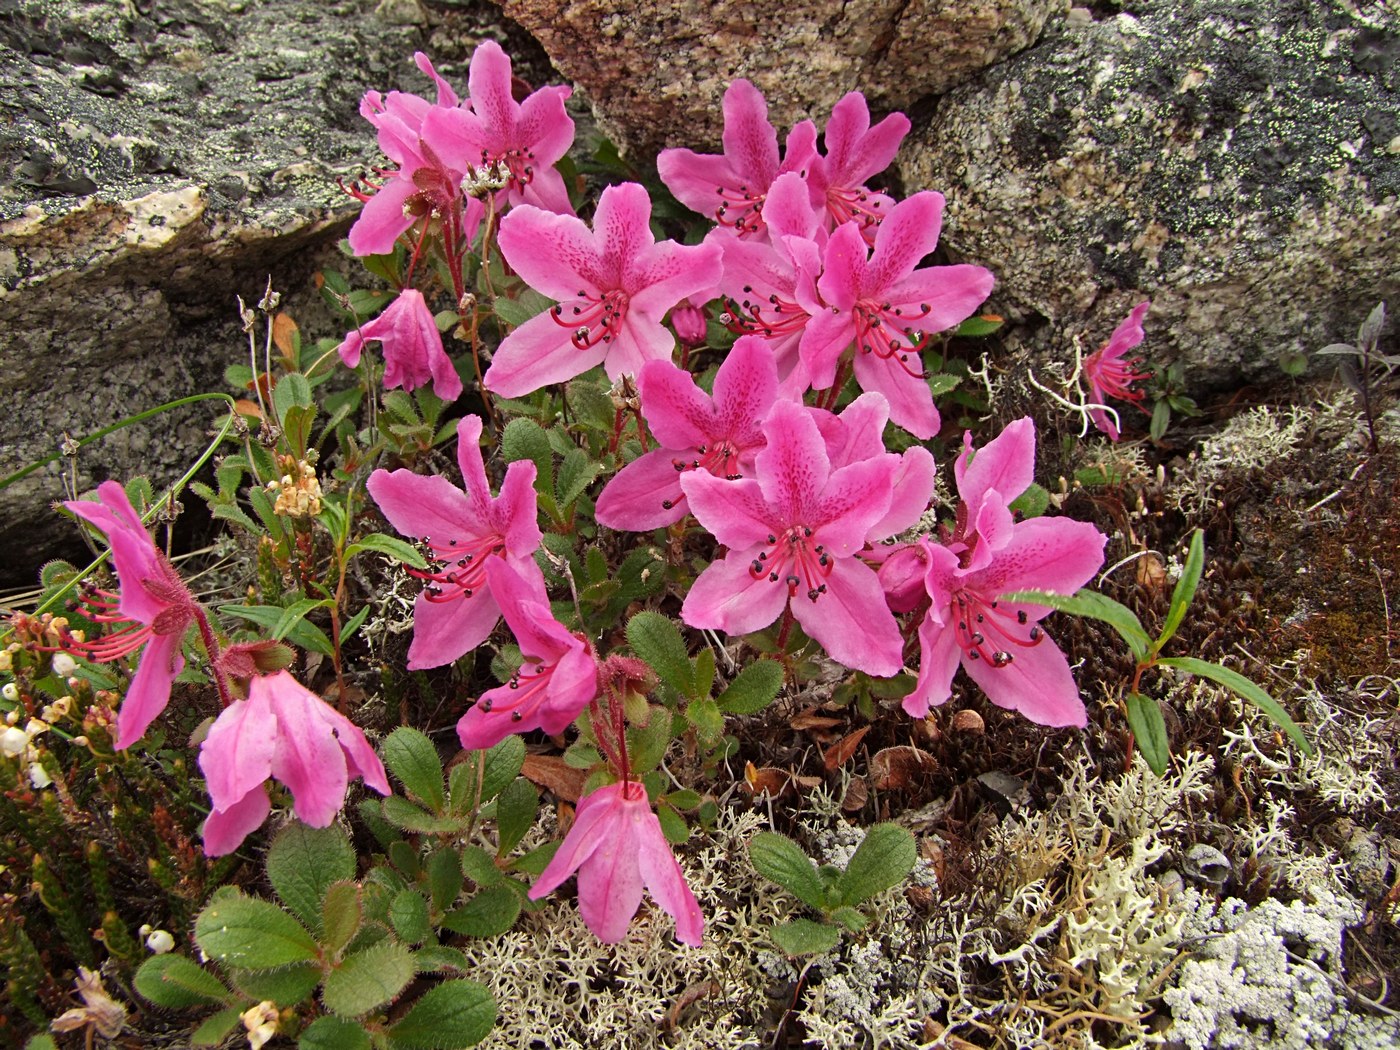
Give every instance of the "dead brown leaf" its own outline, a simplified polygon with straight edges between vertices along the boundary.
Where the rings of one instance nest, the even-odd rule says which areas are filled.
[[[928,753],[912,746],[897,746],[883,749],[871,757],[870,775],[874,785],[878,790],[901,790],[909,787],[924,777],[930,775],[937,767],[937,761]]]
[[[823,758],[825,768],[829,772],[834,771],[848,762],[871,727],[867,725],[848,734],[826,749]]]
[[[572,802],[578,801],[588,776],[588,771],[571,767],[559,756],[526,754],[521,773],[532,782],[551,791],[557,798]]]

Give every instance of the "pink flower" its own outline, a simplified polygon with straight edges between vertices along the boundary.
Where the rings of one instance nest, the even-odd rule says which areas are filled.
[[[463,199],[459,187],[470,166],[466,155],[454,155],[450,144],[423,137],[426,119],[430,113],[457,111],[458,97],[423,53],[415,53],[415,61],[438,85],[438,99],[435,106],[415,94],[392,92],[383,97],[377,90],[365,93],[359,113],[377,128],[379,148],[397,167],[381,173],[386,179],[381,185],[364,179],[366,188],[354,187],[349,191],[366,205],[347,236],[356,256],[391,253],[398,238],[412,228],[419,219],[433,214],[443,220],[450,238],[470,242],[486,210],[480,201]]]
[[[90,618],[105,624],[125,623],[124,627],[96,641],[67,640],[66,647],[96,662],[112,662],[145,647],[117,717],[117,749],[125,749],[142,737],[151,723],[167,707],[174,679],[183,668],[182,643],[189,626],[205,615],[167,558],[156,547],[120,484],[109,480],[98,487],[99,501],[67,501],[64,507],[106,533],[120,586],[120,596],[99,592],[87,599]]]
[[[507,684],[485,693],[459,720],[457,730],[463,748],[470,750],[489,748],[511,734],[541,728],[552,736],[562,732],[598,694],[598,673],[593,651],[587,640],[570,632],[552,616],[542,578],[521,576],[503,560],[492,558],[486,560],[485,573],[505,620],[515,636],[526,662]]]
[[[500,195],[511,204],[528,203],[562,215],[574,212],[562,177],[554,167],[573,143],[574,125],[563,107],[573,90],[566,86],[544,87],[517,104],[512,92],[512,63],[497,42],[487,41],[476,47],[470,62],[468,77],[470,108],[436,108],[423,117],[423,136],[438,145],[445,155],[459,157],[475,168],[488,168],[500,162],[508,169],[510,179]]]
[[[553,383],[566,381],[601,363],[614,381],[624,374],[637,374],[647,360],[669,360],[676,342],[661,320],[681,299],[713,286],[720,275],[720,249],[711,243],[684,247],[668,240],[656,244],[649,225],[652,202],[642,185],[627,183],[604,188],[596,210],[592,231],[578,218],[521,205],[503,218],[498,242],[507,261],[530,286],[560,303],[517,328],[498,346],[484,380],[486,388],[503,397],[519,397]]]
[[[431,382],[435,396],[447,402],[455,401],[462,393],[462,382],[445,350],[433,316],[420,292],[406,287],[379,316],[348,333],[337,349],[344,363],[352,368],[358,365],[366,341],[380,341],[385,359],[384,385],[386,389],[402,388],[408,392]]]
[[[811,121],[802,121],[793,128],[787,140],[785,154],[780,158],[776,130],[768,121],[766,100],[754,85],[743,79],[730,83],[723,100],[725,124],[722,140],[724,151],[723,155],[700,155],[688,149],[664,149],[656,160],[660,177],[677,199],[696,212],[708,216],[740,237],[763,233],[766,228],[763,213],[767,191],[780,174],[797,171],[803,178],[816,155],[816,127]]]
[[[780,400],[773,405],[765,422],[766,447],[755,458],[755,479],[725,480],[703,471],[686,472],[680,481],[694,515],[730,551],[698,576],[683,604],[682,619],[691,626],[745,635],[773,623],[788,607],[799,624],[838,662],[874,675],[891,676],[902,667],[902,640],[873,570],[856,557],[891,506],[893,481],[902,461],[895,455],[881,454],[832,470],[824,441],[812,414],[799,404]]]
[[[295,815],[311,827],[327,827],[342,808],[349,781],[358,776],[383,796],[390,793],[385,770],[361,730],[285,671],[251,679],[248,699],[235,701],[218,716],[201,746],[199,763],[207,782],[213,808],[202,829],[207,856],[220,856],[236,850],[246,836],[262,824],[271,810],[266,783],[271,776],[291,790]]]
[[[502,613],[485,572],[487,562],[500,557],[525,578],[543,579],[532,557],[541,540],[534,492],[535,464],[520,460],[508,466],[499,497],[492,498],[479,445],[483,420],[471,414],[458,423],[458,458],[466,489],[459,489],[441,476],[421,476],[408,470],[376,470],[366,483],[369,492],[397,532],[424,540],[441,566],[430,573],[413,572],[428,582],[415,604],[413,637],[407,667],[413,671],[452,663],[488,637]]]
[[[1098,406],[1090,408],[1090,415],[1098,429],[1115,441],[1121,436],[1113,415],[1102,407],[1110,397],[1133,402],[1142,410],[1143,391],[1130,389],[1133,382],[1151,377],[1152,372],[1138,372],[1136,367],[1142,364],[1142,358],[1124,358],[1127,351],[1139,345],[1144,337],[1142,322],[1150,306],[1150,301],[1144,301],[1134,308],[1128,316],[1117,326],[1107,343],[1083,361],[1083,372],[1090,385],[1090,401]]]
[[[1002,594],[1029,589],[1072,595],[1101,567],[1106,537],[1092,524],[1060,518],[1041,518],[1017,522],[1007,506],[1032,483],[1036,434],[1030,418],[1014,422],[973,456],[970,436],[965,438],[966,451],[954,464],[960,498],[954,529],[936,542],[927,537],[887,557],[880,574],[894,608],[904,610],[927,603],[927,611],[918,629],[921,653],[916,689],[902,701],[906,712],[919,719],[951,696],[951,682],[960,664],[996,705],[1020,712],[1036,723],[1053,726],[1084,726],[1085,710],[1066,658],[1037,623],[1051,611],[1047,607],[1002,601]],[[922,595],[914,582],[922,577]]]
[[[669,525],[682,519],[688,510],[680,479],[686,471],[701,469],[724,479],[752,475],[754,457],[765,443],[761,422],[777,396],[777,377],[772,356],[758,339],[745,336],[737,341],[715,376],[713,398],[698,389],[691,374],[666,361],[650,361],[642,368],[638,383],[642,413],[660,445],[624,467],[605,486],[597,501],[596,520],[610,529],[644,531]]]
[[[828,228],[835,228],[849,221],[857,221],[868,243],[873,243],[875,230],[894,204],[893,198],[868,190],[865,181],[882,171],[892,162],[903,139],[911,127],[909,119],[902,113],[891,114],[871,129],[868,105],[861,92],[850,92],[835,105],[824,133],[825,156],[814,160],[810,180],[813,199],[825,212]]]
[[[675,919],[677,939],[698,948],[702,940],[703,920],[697,903],[667,842],[641,783],[624,780],[601,788],[584,797],[578,805],[575,821],[555,855],[527,894],[535,901],[551,892],[577,871],[579,908],[585,922],[603,944],[621,941],[640,904],[644,886],[655,902]]]
[[[943,196],[926,190],[896,205],[877,229],[873,252],[868,255],[860,223],[846,223],[833,233],[825,248],[823,274],[816,287],[829,308],[812,316],[799,347],[814,388],[828,389],[836,380],[838,359],[852,348],[854,373],[862,388],[881,392],[889,401],[892,421],[924,440],[936,434],[940,421],[918,356],[928,334],[946,330],[970,316],[992,289],[993,275],[982,267],[971,265],[938,266],[916,269],[920,260],[937,246],[944,200]]]

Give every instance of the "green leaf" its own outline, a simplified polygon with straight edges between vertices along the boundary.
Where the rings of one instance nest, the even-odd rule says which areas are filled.
[[[322,999],[327,1009],[333,1013],[348,1017],[359,1016],[396,998],[417,973],[414,959],[408,948],[392,940],[384,940],[343,960],[339,966],[326,976],[322,991]]]
[[[670,619],[657,613],[644,611],[636,614],[628,622],[626,632],[628,643],[636,654],[654,670],[662,682],[681,695],[688,695],[694,684],[693,668],[685,644],[675,623]]]
[[[724,730],[724,716],[716,702],[707,696],[692,701],[686,706],[685,717],[695,728],[702,742],[708,747],[717,742]]]
[[[482,891],[464,905],[445,916],[441,923],[443,927],[464,936],[479,937],[493,937],[504,933],[512,927],[521,910],[521,896],[508,885],[498,885]]]
[[[310,612],[320,607],[333,605],[332,601],[328,599],[315,599],[305,598],[297,601],[283,610],[282,614],[272,628],[272,639],[279,641],[286,637],[297,625],[301,623]]]
[[[463,848],[461,856],[461,866],[466,877],[479,887],[486,888],[500,884],[505,877],[496,864],[494,857],[482,847],[469,844]]]
[[[587,426],[596,431],[609,433],[614,423],[615,409],[609,395],[595,383],[588,380],[580,379],[569,382],[566,388],[565,397],[575,416]]]
[[[1171,417],[1171,407],[1167,399],[1157,400],[1154,405],[1150,420],[1149,435],[1153,441],[1160,441],[1167,431]]]
[[[944,372],[929,372],[926,377],[932,395],[935,399],[951,392],[960,384],[962,377],[956,374]]]
[[[460,894],[463,882],[463,874],[460,856],[454,848],[443,847],[430,856],[426,865],[432,907],[440,911],[450,906]]]
[[[1134,657],[1141,663],[1146,660],[1151,640],[1138,618],[1130,609],[1114,600],[1085,588],[1070,597],[1041,591],[1028,590],[1009,593],[1001,596],[1001,603],[1021,603],[1047,606],[1055,610],[1108,623],[1127,643]]]
[[[280,377],[273,388],[272,395],[273,407],[280,422],[293,407],[310,407],[314,404],[310,385],[305,376],[299,373],[289,373]]]
[[[672,725],[672,715],[669,709],[654,705],[651,709],[651,717],[646,726],[630,726],[626,732],[628,747],[634,775],[644,775],[659,766],[671,741]]]
[[[372,1044],[369,1034],[358,1024],[335,1016],[322,1016],[311,1023],[301,1034],[298,1041],[298,1050],[371,1050]]]
[[[234,892],[219,895],[196,917],[195,941],[208,957],[225,965],[249,968],[270,968],[317,959],[318,948],[313,938],[297,920],[275,905]]]
[[[1170,744],[1164,719],[1159,702],[1137,693],[1130,693],[1126,699],[1126,711],[1129,724],[1138,746],[1149,766],[1157,776],[1161,776],[1165,771],[1170,759]]]
[[[383,818],[402,830],[420,834],[449,834],[464,829],[467,822],[466,817],[439,817],[429,813],[405,799],[398,796],[390,796],[383,799],[380,805]]]
[[[535,485],[537,493],[546,492],[552,497],[554,489],[552,464],[553,455],[546,432],[533,420],[526,418],[517,418],[510,421],[501,435],[501,447],[503,459],[507,464],[521,460],[528,460],[535,463],[537,470]]]
[[[156,1005],[172,1009],[180,1009],[208,1003],[225,1004],[233,998],[232,994],[219,979],[192,961],[177,954],[165,954],[151,957],[143,963],[134,976],[135,990]]]
[[[583,449],[573,448],[564,456],[559,468],[556,483],[556,500],[559,507],[565,511],[581,496],[600,471],[600,466]]]
[[[716,668],[714,652],[710,647],[704,646],[699,651],[693,661],[692,685],[690,695],[696,698],[704,698],[709,697],[713,688]]]
[[[703,797],[696,791],[689,789],[681,789],[663,796],[664,802],[678,810],[688,812],[698,809],[704,801]]]
[[[357,865],[354,851],[345,833],[335,823],[324,829],[314,829],[297,820],[283,827],[275,837],[268,851],[266,863],[268,877],[278,897],[286,907],[317,934],[322,930],[322,900],[328,888],[337,881],[353,879]]]
[[[512,735],[504,739],[486,752],[482,783],[481,798],[483,802],[495,798],[504,788],[518,777],[523,766],[526,753],[524,742],[519,736]]]
[[[670,806],[662,802],[657,805],[657,815],[664,836],[670,845],[682,845],[689,839],[690,830],[684,818]]]
[[[1023,518],[1030,519],[1038,517],[1044,514],[1049,504],[1049,492],[1039,485],[1033,482],[1028,488],[1009,504],[1008,509],[1014,513],[1019,512]]]
[[[420,570],[427,569],[427,562],[414,546],[399,538],[380,533],[371,533],[345,549],[347,558],[365,550],[369,550],[388,555],[398,561]]]
[[[362,923],[363,915],[360,886],[354,882],[347,880],[333,884],[327,889],[322,907],[323,944],[332,955],[337,955],[349,945]]]
[[[498,856],[505,856],[522,840],[532,825],[538,810],[539,796],[533,784],[525,778],[516,778],[502,791],[496,800],[496,817],[498,829]]]
[[[473,965],[464,953],[456,949],[439,945],[430,945],[420,948],[415,954],[415,962],[419,973],[453,970],[465,972],[471,969]]]
[[[319,963],[300,963],[294,965],[268,970],[230,969],[230,978],[238,992],[246,998],[257,1002],[271,1000],[280,1007],[295,1006],[305,1001],[314,991],[321,980],[322,972]]]
[[[1307,756],[1314,755],[1314,750],[1300,729],[1278,702],[1259,686],[1239,673],[1219,665],[1188,657],[1160,658],[1156,663],[1209,679],[1227,687],[1262,709],[1274,722],[1288,734]]]
[[[413,889],[406,888],[395,895],[390,906],[390,921],[395,931],[404,942],[416,944],[426,939],[430,931],[429,904],[422,894]]]
[[[278,606],[250,606],[228,604],[217,607],[220,613],[240,618],[271,630],[277,627],[288,610]],[[320,628],[304,620],[299,620],[285,635],[286,639],[301,648],[320,653],[333,658],[334,650],[330,640]]]
[[[857,904],[903,881],[913,869],[917,859],[917,847],[913,836],[907,829],[892,823],[881,823],[871,826],[837,882],[837,888],[841,901],[847,904]]]
[[[402,1019],[389,1029],[389,1035],[396,1050],[457,1050],[475,1045],[487,1036],[496,1023],[497,1007],[488,989],[475,982],[464,980],[448,980],[425,992]]]
[[[843,906],[833,910],[831,918],[852,932],[859,932],[871,923],[871,919],[859,910],[849,906]]]
[[[561,844],[559,840],[545,843],[512,862],[510,869],[538,877],[546,868]]]
[[[720,696],[717,701],[718,708],[725,713],[741,715],[758,713],[774,700],[783,682],[783,670],[781,664],[774,660],[760,659],[744,667]]]
[[[1193,532],[1184,569],[1174,588],[1168,613],[1161,633],[1153,647],[1153,652],[1159,652],[1171,638],[1179,627],[1195,594],[1203,571],[1204,559],[1203,530],[1197,529]]]
[[[393,731],[381,744],[381,757],[388,768],[402,784],[409,794],[429,807],[434,813],[442,814],[445,804],[442,765],[435,746],[425,734],[408,726],[401,726]]]
[[[1003,319],[995,315],[978,315],[962,321],[954,330],[953,334],[958,337],[981,337],[991,334],[999,329],[1004,323]]]
[[[554,301],[531,289],[523,289],[518,299],[512,299],[501,296],[496,298],[492,304],[492,309],[498,318],[513,328],[521,325],[553,306]]]
[[[223,1042],[240,1022],[244,1007],[239,1005],[226,1008],[209,1017],[195,1029],[190,1038],[191,1046],[217,1046]]]
[[[840,941],[842,931],[836,926],[823,924],[799,917],[773,929],[773,941],[789,956],[814,955],[832,951]]]
[[[749,846],[750,859],[758,873],[787,890],[808,906],[819,909],[825,905],[822,883],[812,863],[799,846],[788,837],[776,832],[758,832],[751,840]]]

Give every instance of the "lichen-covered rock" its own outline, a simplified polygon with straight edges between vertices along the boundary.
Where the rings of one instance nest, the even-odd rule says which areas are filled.
[[[719,101],[731,79],[750,79],[767,97],[773,122],[784,129],[804,117],[824,120],[832,105],[850,90],[862,90],[877,110],[899,109],[965,82],[984,68],[1036,40],[1050,12],[1062,8],[1059,0],[856,0],[838,5],[820,2],[785,3],[726,0],[698,5],[688,0],[499,0],[505,12],[539,40],[556,66],[591,98],[601,125],[621,144],[636,152],[653,153],[664,146],[711,147],[718,143],[722,124]]]
[[[942,244],[999,275],[992,304],[1016,320],[1047,318],[1052,332],[1068,321],[1103,338],[1142,297],[1154,300],[1143,349],[1152,360],[1180,358],[1195,386],[1276,373],[1279,355],[1297,349],[1309,351],[1350,335],[1375,302],[1400,290],[1400,238],[1393,237],[1400,184],[1399,20],[1382,3],[1312,3],[1307,0],[1137,0],[1122,14],[1097,22],[1082,8],[1047,33],[1040,43],[943,99],[932,122],[912,135],[902,154],[906,187],[936,187],[950,198]]]
[[[444,73],[465,86],[465,58],[482,35],[499,36],[500,13],[483,1],[431,15],[418,4],[381,4],[373,0],[177,0],[148,6],[67,0],[0,0],[0,362],[9,394],[0,423],[0,476],[54,453],[63,432],[78,436],[181,395],[220,388],[223,368],[248,353],[236,321],[236,294],[256,302],[270,274],[294,310],[313,294],[308,275],[327,260],[314,254],[341,237],[359,206],[335,182],[383,162],[357,106],[366,88],[432,91],[411,60],[415,49],[435,51]],[[174,480],[199,453],[216,410],[205,405],[133,427],[79,454],[78,483],[83,489],[106,476],[150,475],[158,485]],[[64,496],[55,467],[9,488],[0,522],[0,579],[32,584],[34,568],[68,532],[55,526],[46,504]]]

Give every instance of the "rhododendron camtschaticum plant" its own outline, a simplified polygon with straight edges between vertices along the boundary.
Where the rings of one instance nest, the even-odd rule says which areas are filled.
[[[509,465],[498,497],[492,497],[479,444],[483,423],[479,416],[468,415],[458,423],[458,460],[465,486],[465,492],[441,476],[422,476],[406,469],[374,471],[366,486],[382,512],[401,534],[424,540],[441,566],[429,572],[413,572],[428,582],[415,603],[413,639],[409,651],[408,669],[425,669],[451,663],[485,641],[500,618],[500,608],[484,571],[488,559],[503,558],[521,575],[543,580],[532,556],[542,540],[536,517],[535,464],[521,460]]]
[[[676,920],[676,937],[684,943],[699,947],[704,927],[700,909],[663,834],[662,828],[641,782],[626,779],[591,792],[580,801],[572,828],[527,895],[535,901],[556,889],[573,873],[578,872],[578,902],[583,920],[600,940],[609,944],[621,941],[641,902],[643,888]]]
[[[206,854],[219,857],[236,849],[245,837],[263,823],[271,809],[265,781],[273,777],[291,790],[296,817],[312,827],[327,827],[342,807],[350,778],[360,777],[379,794],[390,795],[385,769],[359,728],[284,671],[252,678],[247,699],[233,702],[215,721],[201,747],[199,763],[207,782],[213,808],[202,829]]]
[[[1098,429],[1115,442],[1120,438],[1120,430],[1113,412],[1106,410],[1106,399],[1112,398],[1130,401],[1145,412],[1141,405],[1145,393],[1131,388],[1134,382],[1151,377],[1151,373],[1136,371],[1143,359],[1128,359],[1123,355],[1140,344],[1144,337],[1142,323],[1150,307],[1150,301],[1143,301],[1115,329],[1106,344],[1083,361],[1083,373],[1090,386],[1089,414]]]
[[[558,301],[558,305],[526,322],[501,341],[483,381],[488,390],[503,397],[519,397],[548,385],[569,380],[601,363],[611,379],[636,374],[648,360],[669,360],[675,345],[674,335],[661,324],[666,312],[685,298],[714,286],[720,274],[720,249],[714,244],[683,246],[671,241],[656,242],[650,228],[651,201],[644,187],[632,182],[603,189],[590,230],[580,219],[526,206],[514,208],[502,221],[498,242],[507,261],[529,286]]]
[[[120,586],[119,596],[99,592],[88,598],[89,616],[99,622],[126,626],[98,640],[65,639],[65,648],[101,663],[116,660],[144,647],[138,667],[117,716],[117,749],[125,749],[137,741],[169,702],[173,680],[183,667],[182,644],[189,625],[198,622],[207,643],[214,645],[213,659],[219,656],[205,614],[164,554],[157,549],[122,487],[112,480],[98,486],[99,501],[66,501],[65,508],[106,533]]]
[[[1016,710],[1037,723],[1053,726],[1085,726],[1086,711],[1065,656],[1037,624],[1050,610],[1043,606],[1003,601],[1001,595],[1026,589],[1072,595],[1100,569],[1106,537],[1091,523],[1048,517],[1017,522],[1008,505],[1029,487],[1033,479],[1035,436],[1032,420],[1023,417],[974,454],[969,434],[954,466],[959,498],[954,528],[935,539],[927,536],[886,556],[880,572],[892,606],[897,612],[925,610],[918,631],[921,654],[916,689],[902,701],[905,711],[919,719],[950,697],[953,676],[960,664],[996,705]]]

